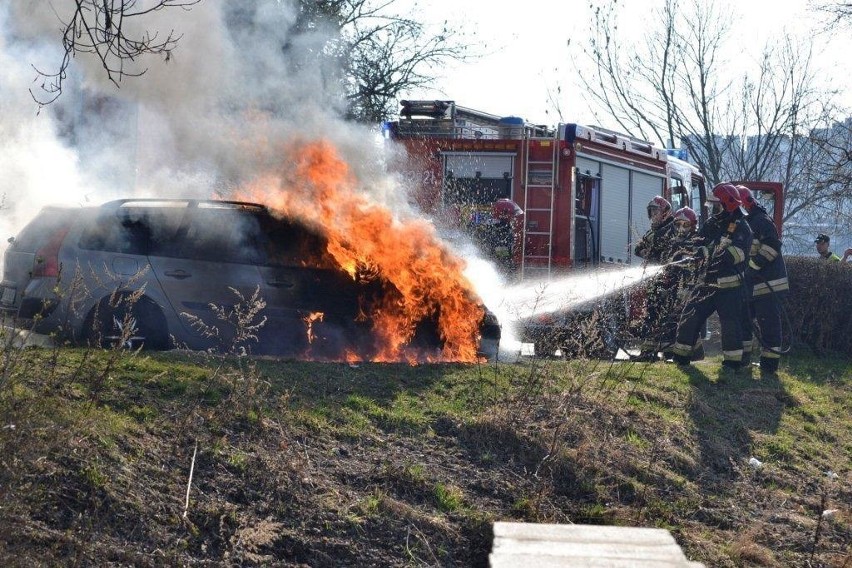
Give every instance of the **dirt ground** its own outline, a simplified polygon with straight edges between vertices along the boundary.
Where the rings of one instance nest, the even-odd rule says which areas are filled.
[[[711,361],[692,368],[687,379],[671,365],[591,362],[579,369],[552,360],[482,368],[468,366],[342,365],[265,361],[264,374],[216,375],[181,358],[108,359],[98,367],[86,353],[70,352],[55,380],[45,370],[20,381],[0,402],[0,565],[14,567],[67,566],[285,566],[289,567],[488,566],[494,520],[668,527],[688,557],[714,568],[804,566],[819,568],[847,566],[850,539],[848,465],[839,470],[839,482],[825,477],[837,457],[828,448],[848,447],[848,433],[835,416],[817,416],[777,380],[742,375],[722,386],[710,374]],[[811,429],[779,433],[785,412]],[[47,351],[21,369],[50,369],[52,352]],[[752,470],[747,463],[756,450],[768,463],[762,471]],[[798,440],[820,445],[800,456]],[[820,521],[822,510],[839,510],[836,519]],[[94,373],[82,383],[81,368]],[[569,369],[575,379],[561,383]]]

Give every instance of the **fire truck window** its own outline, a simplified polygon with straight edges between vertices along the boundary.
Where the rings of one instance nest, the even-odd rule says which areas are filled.
[[[775,200],[775,194],[770,191],[766,192],[762,191],[754,191],[753,193],[758,204],[765,208],[770,218],[774,218]]]
[[[676,211],[681,208],[689,205],[688,194],[686,188],[680,184],[676,186],[672,186],[671,191],[671,201],[672,209]]]

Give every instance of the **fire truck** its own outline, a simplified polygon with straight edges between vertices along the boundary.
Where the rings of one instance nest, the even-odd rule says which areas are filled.
[[[657,194],[669,199],[674,210],[690,205],[703,219],[707,214],[703,206],[708,191],[703,174],[694,166],[652,143],[596,126],[562,123],[554,127],[530,124],[520,117],[494,115],[458,105],[452,100],[402,100],[398,120],[383,124],[384,137],[401,143],[407,151],[405,173],[413,182],[418,207],[438,222],[451,223],[470,228],[488,220],[495,202],[508,199],[519,206],[512,222],[515,235],[511,266],[514,275],[522,279],[547,279],[573,268],[641,264],[642,260],[631,251],[649,226],[645,205]],[[752,186],[759,200],[772,212],[780,229],[782,191],[780,184],[765,183]]]

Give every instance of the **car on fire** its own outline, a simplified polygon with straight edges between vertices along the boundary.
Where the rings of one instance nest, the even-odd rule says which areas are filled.
[[[182,347],[194,350],[248,348],[252,353],[324,359],[370,360],[375,355],[370,316],[372,307],[401,293],[389,280],[370,266],[360,266],[353,275],[337,265],[328,250],[328,241],[321,231],[297,220],[274,215],[262,204],[232,201],[177,199],[125,199],[88,207],[47,206],[10,241],[5,253],[0,295],[0,312],[13,318],[17,327],[51,335],[73,344],[121,345],[157,350]],[[409,345],[426,350],[440,350],[443,341],[437,328],[438,313],[419,321]],[[479,348],[484,356],[495,356],[501,329],[496,317],[482,306]]]

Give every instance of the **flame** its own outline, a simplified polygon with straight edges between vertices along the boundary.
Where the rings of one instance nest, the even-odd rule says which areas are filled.
[[[306,316],[303,320],[306,324],[307,328],[307,335],[308,343],[312,344],[316,338],[316,337],[313,331],[313,322],[318,321],[322,322],[325,315],[321,312],[312,312]]]
[[[347,165],[328,141],[314,141],[305,143],[292,143],[285,151],[286,161],[279,172],[264,174],[238,192],[236,198],[265,204],[275,215],[298,218],[319,228],[328,239],[328,250],[341,269],[357,279],[362,266],[367,278],[379,274],[398,290],[400,294],[386,294],[362,316],[372,322],[374,349],[369,360],[382,362],[401,361],[412,363],[435,361],[474,362],[478,360],[479,325],[485,313],[469,281],[463,276],[464,262],[448,250],[436,235],[432,225],[423,220],[400,221],[386,208],[372,201],[359,191]],[[419,322],[437,319],[437,331],[444,345],[440,352],[431,352],[411,345]],[[340,354],[340,360],[353,362],[364,358],[351,350]]]

